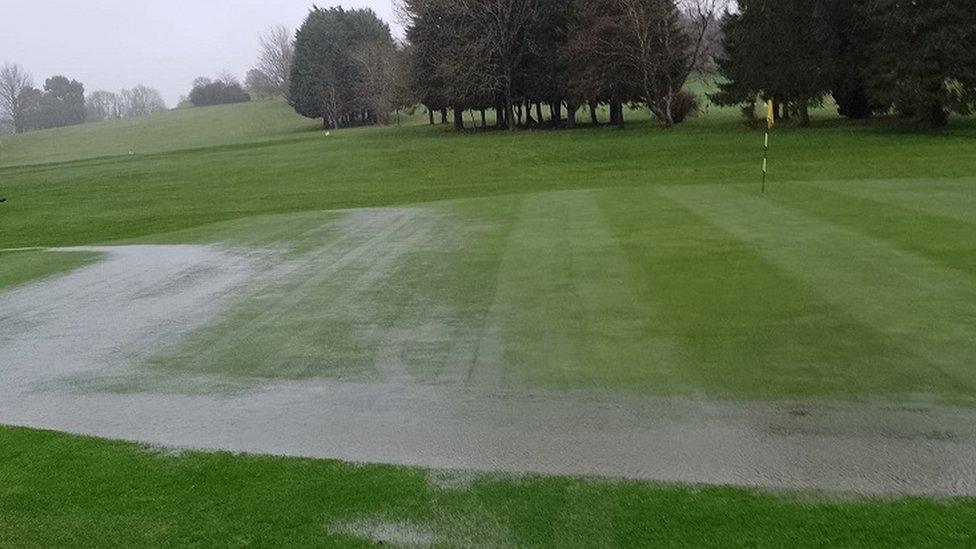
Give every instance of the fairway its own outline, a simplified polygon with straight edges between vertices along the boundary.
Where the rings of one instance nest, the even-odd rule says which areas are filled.
[[[822,119],[812,131],[786,128],[776,136],[770,193],[760,195],[756,167],[761,138],[722,110],[675,130],[597,128],[561,133],[453,135],[413,122],[402,127],[313,132],[274,101],[181,113],[171,132],[209,123],[224,110],[240,122],[253,112],[278,119],[267,133],[177,148],[164,139],[140,145],[147,153],[114,153],[121,143],[54,131],[27,135],[55,149],[82,151],[46,164],[43,149],[5,142],[0,159],[0,184],[9,201],[0,212],[0,248],[42,247],[0,254],[0,423],[149,443],[164,453],[191,448],[408,466],[362,473],[389,480],[466,469],[459,494],[517,490],[528,473],[548,506],[565,499],[560,489],[607,494],[606,512],[635,489],[670,495],[703,484],[850,496],[976,496],[976,368],[976,154],[974,121],[962,118],[942,133],[905,135],[889,120],[842,127]],[[493,507],[491,512],[460,506],[454,512],[498,523],[477,532],[425,513],[369,514],[375,503],[345,511],[327,522],[336,539],[432,543],[499,534],[503,546],[535,538]],[[85,446],[88,440],[9,429],[0,438],[16,445],[37,436]],[[776,495],[737,492],[719,497],[725,505],[743,493],[775,507]],[[117,136],[111,122],[78,130]],[[181,460],[265,459],[191,454]],[[972,499],[954,499],[946,508],[971,509]],[[627,483],[586,480],[595,477],[626,478]],[[865,500],[878,513],[887,500]],[[828,496],[830,509],[848,509]]]

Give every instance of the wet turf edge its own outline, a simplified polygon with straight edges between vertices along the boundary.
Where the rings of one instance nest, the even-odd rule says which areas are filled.
[[[638,546],[807,547],[820,546],[961,547],[976,544],[976,499],[933,500],[910,498],[870,499],[754,492],[724,487],[665,486],[640,482],[436,472],[401,467],[356,465],[331,461],[190,452],[16,428],[0,428],[0,545],[7,547],[66,546],[363,546],[412,542],[533,546]]]

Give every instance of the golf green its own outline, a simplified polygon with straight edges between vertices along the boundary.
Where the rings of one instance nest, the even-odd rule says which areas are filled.
[[[640,466],[638,453],[604,468],[610,440],[644,444],[642,437],[693,421],[783,450],[762,456],[778,467],[728,484],[794,486],[767,476],[795,468],[803,486],[856,486],[848,477],[818,484],[816,476],[846,459],[853,479],[861,465],[872,491],[893,492],[888,499],[656,485],[641,481],[440,473],[444,455],[410,457],[425,441],[405,441],[393,462],[437,465],[430,469],[218,454],[155,455],[138,446],[21,429],[0,429],[0,443],[8,457],[0,468],[0,545],[339,543],[446,544],[493,540],[501,545],[637,545],[681,538],[691,545],[848,545],[963,546],[972,543],[972,499],[900,499],[900,469],[883,470],[887,451],[906,450],[890,462],[916,463],[913,492],[973,444],[969,420],[976,402],[976,178],[976,121],[963,117],[941,133],[911,133],[891,119],[849,124],[820,114],[810,130],[781,126],[773,135],[769,193],[759,194],[757,174],[761,137],[720,109],[670,132],[635,121],[624,130],[585,128],[572,132],[456,134],[416,124],[322,134],[276,101],[29,134],[3,141],[0,164],[0,248],[88,246],[73,253],[0,250],[0,356],[7,356],[0,422],[148,441],[170,440],[137,417],[207,419],[233,426],[233,410],[247,410],[238,429],[202,431],[216,449],[267,448],[299,431],[269,429],[259,445],[233,439],[255,425],[305,424],[342,407],[313,408],[320,391],[374,388],[344,405],[353,413],[385,409],[410,435],[422,429],[395,413],[410,408],[480,430],[467,435],[494,442],[534,421],[542,435],[549,417],[554,443],[538,453],[574,451],[598,473]],[[294,405],[306,419],[256,414],[267,402]],[[285,441],[286,453],[343,457],[325,445],[302,453],[303,442]],[[964,493],[968,478],[947,490],[952,478],[939,478],[930,495]],[[177,518],[184,506],[218,511],[181,526]],[[842,448],[871,460],[815,454],[807,449]],[[145,483],[146,500],[127,510],[137,479]],[[278,503],[295,500],[308,511],[285,518]],[[100,540],[89,534],[112,519],[119,522]],[[496,426],[475,421],[485,410],[496,411]],[[242,478],[255,478],[255,490],[231,490]],[[692,469],[706,460],[692,452],[684,459]],[[708,431],[696,431],[684,444],[707,439]],[[519,446],[496,449],[508,459]]]

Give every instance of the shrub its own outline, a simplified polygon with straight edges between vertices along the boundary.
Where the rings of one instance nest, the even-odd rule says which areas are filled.
[[[250,95],[237,83],[226,83],[222,81],[214,81],[216,82],[200,83],[192,89],[189,98],[190,103],[195,107],[236,103],[249,102],[251,99]]]
[[[679,124],[700,111],[700,106],[696,95],[683,89],[674,96],[672,103],[672,116],[675,124]]]

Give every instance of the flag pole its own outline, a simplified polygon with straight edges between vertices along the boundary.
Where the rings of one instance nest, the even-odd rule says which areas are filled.
[[[763,174],[762,179],[762,187],[761,192],[765,195],[766,187],[768,160],[769,138],[771,129],[775,123],[775,103],[773,99],[769,99],[766,103],[766,124],[764,140],[764,152],[762,170]]]
[[[767,122],[764,143],[764,153],[762,169],[762,188],[761,190],[762,194],[765,194],[766,188],[767,172],[768,160],[769,136],[769,126]]]

